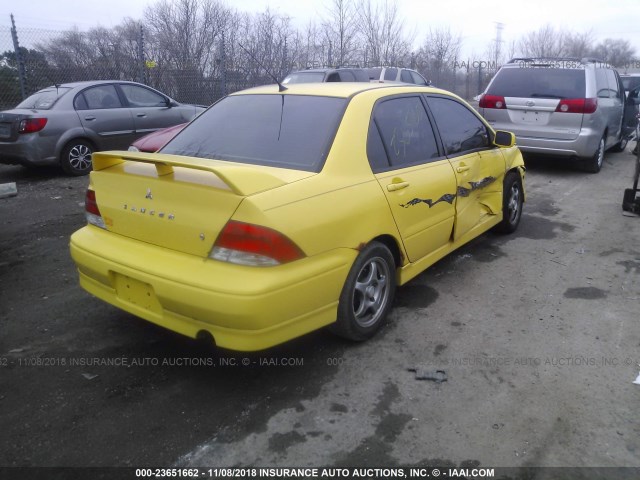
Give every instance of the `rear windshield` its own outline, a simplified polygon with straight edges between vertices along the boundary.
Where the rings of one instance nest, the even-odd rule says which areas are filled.
[[[489,87],[487,93],[507,97],[542,98],[584,98],[586,93],[585,86],[585,69],[564,69],[540,67],[538,68],[503,68],[496,75]]]
[[[287,76],[282,83],[285,84],[307,83],[318,82],[322,82],[324,78],[325,74],[324,72],[294,72]]]
[[[322,168],[347,102],[344,98],[292,95],[256,95],[229,96],[214,105],[191,123],[176,137],[159,151],[163,153],[229,161],[310,171],[318,171]]]
[[[54,105],[56,101],[71,89],[67,87],[58,87],[57,89],[53,88],[53,89],[42,90],[30,96],[15,107],[19,109],[29,109],[48,110]]]

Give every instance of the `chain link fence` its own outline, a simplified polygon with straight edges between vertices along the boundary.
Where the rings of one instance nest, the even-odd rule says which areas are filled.
[[[168,61],[161,47],[156,45],[142,22],[130,21],[114,29],[96,28],[86,31],[76,29],[63,31],[15,26],[11,18],[12,25],[0,25],[0,110],[13,108],[24,98],[44,87],[73,81],[114,79],[136,81],[153,87],[181,102],[208,105],[230,92],[273,82],[265,70],[253,65],[242,64],[240,56],[245,54],[234,45],[241,39],[236,38],[225,45],[224,35],[218,40],[205,67],[188,62]],[[498,66],[484,63],[467,61],[448,66],[441,72],[429,72],[428,68],[414,67],[437,86],[456,93],[464,98],[471,99],[485,88]],[[285,59],[278,62],[274,73],[282,78],[289,70],[301,67],[295,58],[286,58],[285,44]]]

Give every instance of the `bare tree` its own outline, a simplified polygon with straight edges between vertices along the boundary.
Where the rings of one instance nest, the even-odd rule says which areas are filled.
[[[594,56],[616,67],[623,67],[633,61],[635,52],[635,48],[631,47],[629,40],[607,38],[595,47],[592,52]]]
[[[441,27],[434,29],[430,29],[423,46],[418,52],[419,64],[426,73],[427,77],[433,80],[436,85],[440,86],[452,80],[457,66],[456,62],[460,55],[460,50],[462,46],[462,39],[460,34],[452,33],[449,27]]]
[[[365,45],[364,62],[375,65],[391,65],[398,64],[410,57],[410,43],[404,34],[404,22],[400,17],[396,0],[382,0],[375,4],[370,0],[361,0],[359,7],[359,13],[358,17],[359,29],[363,37]]]
[[[524,56],[540,58],[551,57],[562,57],[565,53],[565,35],[563,32],[556,30],[549,23],[536,31],[529,32],[522,37],[518,44],[519,49]]]
[[[581,33],[566,33],[564,40],[564,52],[567,56],[581,59],[592,54],[593,48],[593,30],[589,30]]]
[[[332,0],[332,3],[326,7],[327,15],[323,20],[323,26],[325,35],[330,43],[332,49],[333,63],[340,65],[345,65],[354,62],[357,53],[358,33],[358,20],[353,0]]]
[[[200,89],[207,86],[206,79],[215,73],[216,50],[231,13],[228,8],[216,0],[161,0],[145,10],[146,24],[149,26],[153,57],[166,75],[161,79],[161,87],[178,96],[195,102],[200,100],[194,97]],[[179,72],[180,80],[176,82],[175,77]],[[172,70],[173,75],[167,75]]]

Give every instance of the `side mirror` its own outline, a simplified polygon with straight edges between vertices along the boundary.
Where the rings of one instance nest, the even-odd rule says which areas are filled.
[[[511,132],[499,130],[497,130],[495,136],[493,144],[499,147],[507,147],[505,148],[511,147],[515,145],[516,141],[515,135]]]

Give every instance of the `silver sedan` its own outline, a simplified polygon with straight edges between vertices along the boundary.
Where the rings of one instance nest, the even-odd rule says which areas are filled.
[[[14,109],[0,112],[0,164],[21,164],[28,167],[58,165],[68,174],[77,176],[86,174],[92,169],[91,156],[94,151],[119,149],[126,150],[130,144],[138,138],[156,130],[187,122],[205,109],[200,106],[181,104],[154,89],[138,83],[122,81],[89,81],[60,84],[43,89],[27,98]]]

